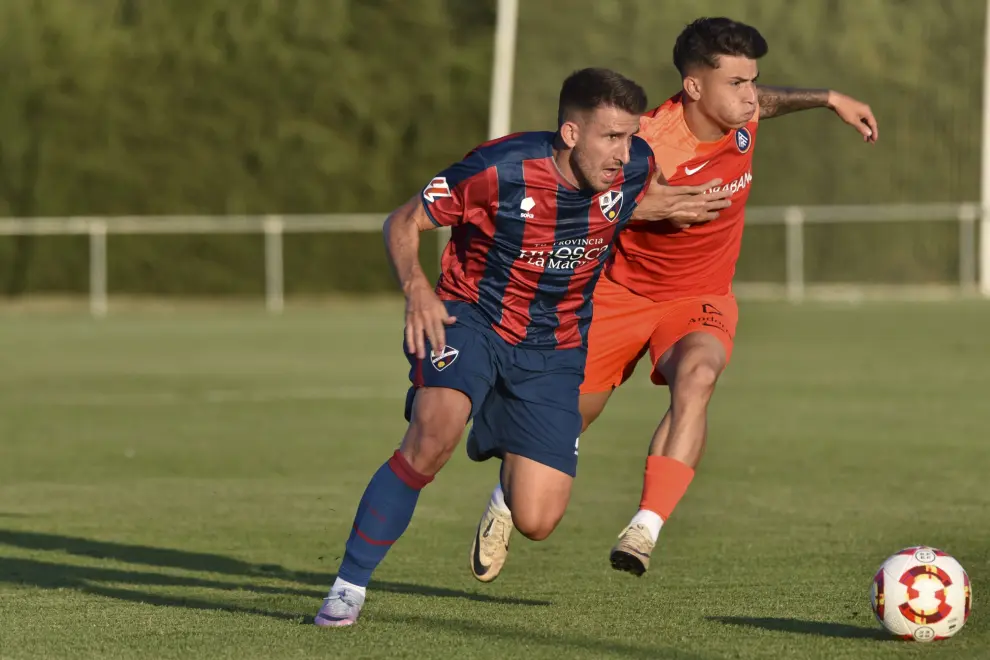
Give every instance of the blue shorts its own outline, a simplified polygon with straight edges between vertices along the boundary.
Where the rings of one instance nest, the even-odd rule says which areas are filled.
[[[427,343],[428,359],[420,360],[413,354],[406,353],[411,366],[409,379],[412,383],[406,398],[405,417],[410,422],[415,391],[420,387],[437,387],[457,390],[468,396],[472,403],[471,418],[474,422],[468,442],[468,454],[473,460],[481,461],[511,453],[531,459],[572,476],[576,476],[578,440],[582,423],[578,406],[579,390],[583,377],[587,351],[582,347],[570,349],[544,349],[513,346],[498,335],[473,304],[462,302],[445,302],[449,312],[458,322],[446,328],[446,346],[437,354]]]

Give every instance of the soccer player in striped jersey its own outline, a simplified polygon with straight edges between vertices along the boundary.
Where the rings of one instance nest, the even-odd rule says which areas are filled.
[[[567,78],[560,92],[557,131],[516,134],[481,145],[438,175],[415,198],[391,214],[384,229],[390,260],[406,297],[405,349],[411,369],[405,415],[410,424],[400,446],[373,476],[360,501],[337,578],[314,621],[320,626],[346,626],[357,622],[371,574],[410,523],[420,490],[432,481],[456,447],[469,420],[474,420],[467,453],[475,460],[501,459],[501,489],[517,530],[534,541],[548,537],[564,513],[575,474],[582,420],[578,405],[592,311],[591,295],[616,238],[656,175],[652,149],[636,135],[648,99],[639,84],[607,69],[584,69]],[[452,227],[452,237],[443,254],[440,280],[435,289],[425,278],[418,262],[419,233],[440,226]]]

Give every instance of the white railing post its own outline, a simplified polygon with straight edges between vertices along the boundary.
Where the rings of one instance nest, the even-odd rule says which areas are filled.
[[[518,25],[518,0],[498,0],[491,88],[490,95],[489,125],[488,134],[489,139],[494,139],[508,134],[510,129],[515,58],[515,48]]]
[[[785,231],[785,266],[787,299],[792,302],[797,302],[803,300],[805,291],[804,276],[804,233],[805,215],[803,209],[799,207],[788,207],[784,213]]]
[[[89,283],[90,291],[89,300],[90,312],[95,317],[104,317],[108,312],[107,291],[107,224],[104,220],[95,219],[88,221],[89,247]]]
[[[985,14],[982,75],[982,113],[980,200],[979,263],[979,292],[983,297],[990,298],[990,0],[985,1],[987,9]]]
[[[977,289],[977,257],[976,222],[979,216],[978,207],[972,204],[963,204],[959,210],[959,279],[960,289],[963,294],[972,295]]]
[[[284,223],[281,216],[266,216],[263,222],[265,249],[265,271],[266,309],[272,313],[282,313],[284,306],[284,280],[283,243]]]

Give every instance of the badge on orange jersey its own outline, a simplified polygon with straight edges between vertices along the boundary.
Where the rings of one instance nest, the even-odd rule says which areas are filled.
[[[742,127],[736,130],[735,139],[736,145],[740,153],[744,154],[748,152],[752,144],[752,137],[749,131],[746,127]]]

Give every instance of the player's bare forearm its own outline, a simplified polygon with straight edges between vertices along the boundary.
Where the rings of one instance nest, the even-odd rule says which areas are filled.
[[[386,248],[391,266],[404,294],[408,295],[410,291],[418,285],[426,285],[429,289],[429,283],[420,265],[419,256],[420,232],[436,227],[428,219],[417,196],[391,213],[384,223],[383,231]]]
[[[831,92],[827,89],[811,89],[780,87],[774,87],[759,85],[758,90],[758,100],[760,111],[760,119],[772,118],[798,111],[822,107],[831,107],[830,98]]]
[[[771,118],[797,111],[820,107],[828,107],[840,118],[860,133],[866,142],[875,143],[879,136],[877,121],[868,105],[856,99],[833,90],[814,89],[785,88],[758,86],[758,99],[761,119]]]
[[[406,298],[405,332],[407,351],[422,359],[426,356],[427,346],[438,347],[445,346],[445,326],[455,323],[456,317],[450,315],[423,272],[418,257],[420,232],[436,227],[424,209],[418,195],[391,214],[386,220],[383,231],[390,263]]]

